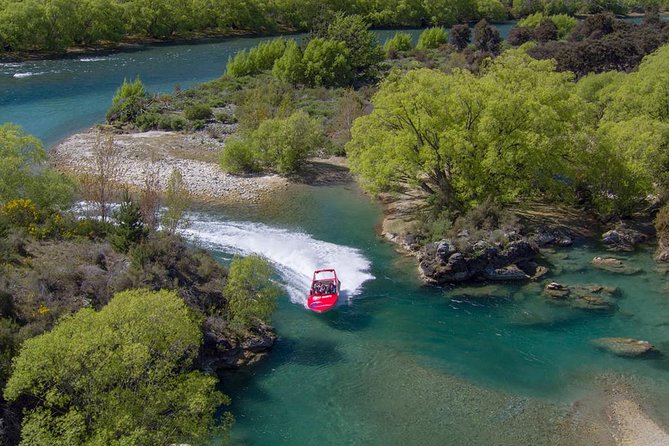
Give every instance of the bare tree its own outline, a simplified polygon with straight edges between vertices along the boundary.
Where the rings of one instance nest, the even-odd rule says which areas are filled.
[[[160,198],[161,187],[160,183],[161,173],[160,163],[156,161],[155,153],[152,153],[151,162],[144,168],[144,180],[142,188],[140,192],[139,201],[140,209],[144,223],[149,227],[153,229],[157,228],[158,224],[158,212],[160,205]]]
[[[102,221],[107,221],[110,215],[110,205],[118,194],[120,182],[125,171],[122,158],[122,149],[114,143],[112,134],[99,133],[92,151],[94,162],[93,171],[82,177],[81,182],[83,197],[94,204]]]
[[[179,228],[184,226],[188,223],[185,217],[185,213],[190,203],[190,194],[183,179],[182,173],[178,168],[174,168],[169,178],[165,195],[165,200],[166,210],[162,218],[163,228],[170,233],[175,233]]]

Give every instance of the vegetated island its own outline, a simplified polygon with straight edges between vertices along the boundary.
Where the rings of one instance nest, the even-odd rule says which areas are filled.
[[[203,132],[212,138],[226,140],[219,154],[221,167],[228,172],[247,175],[269,172],[298,179],[310,155],[346,154],[351,168],[365,189],[396,203],[389,215],[396,223],[385,225],[387,237],[418,257],[420,272],[428,283],[443,285],[473,280],[538,280],[550,273],[539,257],[541,246],[566,247],[593,233],[577,231],[572,221],[625,222],[602,235],[602,242],[614,250],[627,250],[652,239],[654,217],[659,236],[658,260],[663,260],[667,213],[664,202],[667,121],[662,94],[669,58],[667,25],[651,16],[641,25],[625,24],[608,15],[592,16],[580,23],[542,14],[518,25],[517,38],[504,45],[495,29],[482,20],[472,32],[466,25],[454,27],[449,35],[443,28],[426,29],[415,48],[410,36],[400,32],[381,49],[362,18],[341,16],[301,46],[284,38],[265,43],[230,60],[225,77],[186,91],[155,97],[145,91],[140,80],[123,82],[107,115],[108,124],[123,132],[166,130]],[[627,397],[610,400],[611,441],[665,441],[668,436]],[[542,286],[546,301],[582,311],[615,312],[616,289],[603,285],[569,286],[549,281]],[[652,344],[625,338],[593,339],[596,346],[617,355],[640,357],[656,354]],[[633,273],[628,265],[613,257],[593,259],[593,266],[619,273]],[[181,170],[172,170],[165,195],[175,197],[186,188]],[[118,220],[114,235],[127,240],[136,219]],[[221,125],[238,124],[232,137],[219,131]],[[115,166],[103,155],[97,166]],[[132,199],[123,199],[125,209],[132,209]],[[82,186],[94,185],[98,182],[83,179]],[[598,48],[596,59],[589,49]]]

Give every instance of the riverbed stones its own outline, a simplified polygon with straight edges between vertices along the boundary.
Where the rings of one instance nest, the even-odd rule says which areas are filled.
[[[567,285],[554,282],[550,282],[544,288],[544,295],[549,303],[583,310],[609,312],[613,311],[617,308],[614,299],[617,293],[617,289],[600,285]]]
[[[603,350],[618,356],[632,358],[647,357],[656,355],[660,352],[648,341],[631,338],[619,337],[604,337],[593,340],[592,344],[601,350]]]
[[[632,267],[626,264],[623,260],[611,257],[607,257],[595,256],[591,262],[592,265],[596,268],[607,271],[620,274],[625,274],[629,275],[638,273],[641,269]]]

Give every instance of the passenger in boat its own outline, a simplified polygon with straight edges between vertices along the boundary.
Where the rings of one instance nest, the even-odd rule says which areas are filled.
[[[329,293],[334,294],[336,293],[336,287],[334,283],[331,283],[329,289]]]

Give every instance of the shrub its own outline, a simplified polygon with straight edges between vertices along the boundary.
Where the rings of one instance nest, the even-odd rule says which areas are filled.
[[[510,30],[507,40],[510,45],[515,46],[519,46],[524,44],[534,39],[534,31],[532,28],[524,27],[515,27]]]
[[[209,119],[213,116],[211,108],[206,104],[199,103],[201,104],[195,104],[188,106],[184,109],[184,114],[185,118],[191,121],[201,120],[205,120]]]
[[[177,115],[161,115],[158,121],[157,126],[159,129],[166,130],[180,131],[185,129],[189,125],[185,118]]]
[[[114,249],[123,253],[127,253],[131,247],[140,242],[145,238],[148,232],[142,219],[141,211],[139,207],[131,198],[127,190],[126,190],[118,211],[115,216],[115,225],[113,233],[110,238],[110,242]]]
[[[398,52],[406,51],[410,51],[413,47],[413,39],[411,35],[407,33],[401,32],[397,32],[392,38],[387,40],[384,45],[383,49],[387,57],[391,57]]]
[[[476,7],[479,17],[484,18],[493,22],[502,22],[508,19],[508,15],[507,10],[503,4],[498,0],[476,0]]]
[[[40,212],[35,205],[30,199],[17,199],[9,201],[0,207],[0,214],[7,223],[12,226],[24,228],[27,228],[40,222],[41,220]]]
[[[550,41],[557,40],[558,34],[558,30],[556,25],[549,19],[543,19],[540,23],[534,30],[534,37],[537,42],[544,43]]]
[[[489,25],[485,19],[483,19],[477,23],[474,30],[474,44],[476,48],[482,51],[494,54],[498,54],[500,49],[500,45],[502,41],[498,29]]]
[[[223,112],[219,113],[217,113],[214,117],[216,120],[224,124],[233,124],[238,122],[237,118],[233,115]]]
[[[243,329],[251,328],[259,321],[268,322],[276,307],[276,300],[280,293],[280,289],[271,280],[272,269],[268,262],[257,256],[251,256],[244,258],[235,258],[231,264],[227,283],[224,292],[228,300],[229,308],[233,323]]]
[[[666,244],[668,240],[669,234],[669,204],[665,204],[659,211],[656,216],[654,224],[659,238],[661,240]]]
[[[135,124],[140,131],[145,131],[153,129],[158,128],[161,115],[154,113],[142,113],[135,119]]]
[[[444,28],[440,27],[435,27],[426,29],[420,34],[416,48],[420,50],[425,49],[430,49],[437,48],[442,45],[448,43],[448,33]]]
[[[321,123],[310,117],[303,111],[299,111],[286,118],[274,118],[262,122],[258,128],[242,137],[228,140],[221,156],[221,164],[224,170],[236,173],[245,172],[252,172],[267,169],[271,169],[283,174],[290,174],[296,172],[306,157],[323,144],[323,133]]]
[[[144,109],[144,99],[148,97],[143,84],[138,76],[135,81],[129,82],[125,78],[122,84],[117,90],[115,95],[112,100],[112,106],[107,110],[106,118],[109,123],[117,122],[122,124],[132,122],[141,114]]]
[[[566,37],[574,28],[578,22],[575,18],[570,16],[566,14],[557,14],[549,17],[552,22],[556,25],[558,32],[558,39],[562,39]]]
[[[215,388],[216,379],[193,369],[202,339],[199,323],[182,300],[174,292],[135,290],[117,294],[100,312],[85,308],[73,316],[62,320],[52,331],[25,341],[15,361],[4,395],[9,402],[25,398],[35,403],[25,411],[21,436],[24,444],[169,444],[187,441],[193,443],[207,440],[215,429],[216,409],[229,399]]]
[[[306,83],[312,86],[322,86],[329,87],[346,86],[350,84],[353,78],[352,67],[350,63],[350,57],[351,53],[344,42],[316,38],[311,40],[304,51],[303,60],[304,72]]]
[[[236,174],[257,172],[261,170],[259,164],[254,148],[250,141],[250,137],[233,137],[227,139],[220,156],[220,160],[221,166],[225,171]]]
[[[461,51],[465,49],[468,45],[470,41],[471,37],[471,31],[468,25],[464,24],[457,24],[452,27],[450,32],[449,41],[457,50]]]
[[[296,42],[290,41],[287,45],[284,54],[280,58],[276,60],[272,69],[272,73],[275,78],[281,81],[290,83],[295,85],[303,82],[304,78],[303,71],[304,71],[303,60],[303,54]]]
[[[237,53],[234,57],[230,56],[226,66],[226,74],[235,77],[254,75],[272,68],[276,60],[280,58],[285,52],[287,41],[281,37],[270,41],[261,43],[247,52],[243,50]]]

